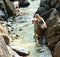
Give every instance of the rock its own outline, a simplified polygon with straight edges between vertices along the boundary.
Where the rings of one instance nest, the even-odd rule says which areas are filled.
[[[58,42],[57,43],[54,50],[53,55],[55,57],[60,57],[60,41]]]
[[[23,16],[24,14],[24,13],[19,11],[16,13],[20,16]]]
[[[60,17],[57,17],[60,15],[55,16],[57,15],[54,15],[55,17],[49,20],[47,24],[48,26],[47,25],[46,36],[49,48],[52,50],[50,51],[54,50],[55,46],[59,40],[60,38]]]
[[[9,45],[10,41],[9,37],[6,35],[1,35],[4,39],[6,44]]]
[[[4,39],[6,44],[9,45],[9,44],[12,40],[8,35],[2,34],[1,35]]]
[[[30,54],[30,52],[26,49],[22,47],[16,46],[10,46],[11,48],[21,56],[25,56]]]
[[[9,17],[15,15],[16,13],[15,8],[12,2],[9,1],[11,0],[4,0],[4,1],[6,8],[7,12]]]
[[[30,4],[27,0],[23,0],[21,1],[23,2],[19,3],[19,7],[28,7]],[[21,0],[17,0],[20,2]]]
[[[7,47],[10,53],[13,57],[23,57],[19,55],[8,46]]]
[[[7,26],[11,27],[12,26],[12,22],[8,22],[7,25]]]
[[[31,4],[26,0],[9,0],[12,2],[18,1],[19,3],[19,7],[27,7]]]
[[[7,21],[7,19],[4,13],[4,11],[3,13],[0,9],[0,20],[4,20]]]
[[[46,21],[49,17],[51,13],[53,10],[53,8],[48,11],[49,10],[47,10],[43,7],[39,7],[35,14],[39,14],[42,18],[43,17],[44,20]],[[35,15],[34,16],[35,18]]]
[[[8,33],[6,29],[6,27],[4,27],[4,26],[0,24],[0,34],[4,34],[8,35]]]
[[[0,57],[12,57],[12,56],[9,52],[7,48],[6,44],[2,36],[0,34]]]
[[[3,24],[1,25],[0,23],[0,34],[4,39],[7,45],[9,45],[10,41],[12,41],[12,40],[8,35],[8,33],[6,29]]]
[[[54,8],[57,4],[58,2],[57,1],[59,0],[41,0],[40,6],[43,7],[47,8],[46,9],[50,8]]]
[[[40,16],[44,18],[45,22],[47,19],[47,17],[48,19],[50,15],[53,10],[53,8],[59,7],[60,6],[56,4],[58,4],[58,0],[41,0],[39,7],[35,14],[39,14]],[[34,16],[35,16],[35,15],[34,14]]]

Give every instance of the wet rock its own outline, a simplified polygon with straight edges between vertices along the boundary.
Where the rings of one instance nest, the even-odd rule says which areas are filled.
[[[6,25],[11,27],[12,23],[11,25],[11,22],[7,22],[9,23]]]
[[[19,34],[16,34],[17,37],[19,37]]]
[[[9,0],[12,2],[18,1],[19,3],[19,7],[27,7],[31,4],[26,0]],[[15,2],[15,4],[16,4],[16,3]]]
[[[19,29],[20,32],[22,29]]]
[[[60,57],[60,40],[56,45],[54,50],[53,55],[55,57]]]
[[[17,38],[17,37],[15,33],[12,33],[8,36],[10,36],[12,40],[18,39]]]
[[[50,51],[54,50],[55,46],[59,40],[60,38],[60,17],[57,17],[60,15],[54,15],[55,17],[51,19],[51,17],[47,24],[48,26],[47,27],[46,36],[49,48],[52,50]]]
[[[11,48],[21,56],[25,56],[30,54],[30,52],[26,49],[22,47],[16,46],[11,46]]]
[[[18,1],[14,1],[13,3],[16,9],[19,9],[19,2]]]
[[[6,29],[7,29],[5,25],[3,24],[1,25],[0,23],[0,34],[4,39],[7,45],[9,45],[10,41],[12,40],[8,35],[8,33]]]
[[[44,20],[48,20],[46,19],[49,18],[50,15],[53,10],[53,8],[59,7],[60,6],[56,4],[58,4],[58,0],[41,0],[39,7],[35,14],[38,14],[44,18]]]
[[[6,44],[2,36],[0,34],[0,57],[12,57],[12,56],[9,52],[7,48]]]
[[[3,34],[1,35],[4,39],[6,44],[9,45],[10,41],[11,38],[8,36]]]
[[[41,0],[40,5],[41,7],[45,7],[47,9],[54,8],[57,4],[58,3],[57,0]]]
[[[43,7],[39,7],[35,14],[39,14],[40,16],[44,18],[45,22],[49,17],[50,15],[53,10],[53,8],[48,11],[49,10],[47,10]],[[35,18],[35,15],[34,16]]]
[[[4,11],[3,13],[0,9],[0,20],[4,20],[7,21],[7,19],[4,13]]]
[[[19,55],[8,46],[7,47],[9,51],[12,56],[13,57],[23,57]]]
[[[44,35],[45,35],[46,27],[47,29],[46,23],[42,17],[40,16],[38,15],[40,14],[36,14],[34,19],[32,21],[34,24],[34,30],[35,36],[38,40],[38,43],[41,43],[42,40],[41,40]]]
[[[16,13],[20,16],[23,16],[24,14],[24,13],[19,11]]]
[[[27,7],[31,4],[26,0],[23,0],[22,3],[19,4],[19,7]]]
[[[11,0],[3,0],[5,4],[7,12],[7,13],[9,17],[12,16],[16,14],[15,8],[12,2],[9,1]]]
[[[12,27],[10,26],[12,26],[12,21],[14,20],[8,20],[7,25],[8,26]]]
[[[8,33],[5,26],[1,24],[0,25],[0,34],[4,34],[8,35]]]

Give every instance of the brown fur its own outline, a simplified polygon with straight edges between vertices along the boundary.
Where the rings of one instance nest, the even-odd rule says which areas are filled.
[[[46,23],[42,17],[41,16],[40,17],[38,13],[37,15],[36,13],[35,18],[33,18],[32,22],[34,25],[34,32],[35,36],[34,34],[35,42],[37,39],[39,44],[43,44],[42,39],[44,35],[45,37],[45,32],[47,27]],[[37,38],[36,39],[36,37],[37,37]]]
[[[44,36],[44,33],[46,29],[47,28],[46,23],[42,17],[40,16],[38,15],[40,14],[36,14],[34,19],[32,21],[34,24],[34,29],[35,35],[42,36]],[[38,21],[40,21],[41,20],[42,24],[41,22],[38,26]]]

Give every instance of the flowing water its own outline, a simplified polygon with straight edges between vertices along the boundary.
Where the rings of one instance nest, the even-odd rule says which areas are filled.
[[[45,45],[41,46],[37,46],[37,41],[36,43],[33,37],[34,35],[34,26],[31,21],[35,13],[39,6],[40,1],[38,0],[34,0],[36,1],[28,1],[30,2],[30,6],[25,8],[20,8],[20,11],[24,13],[22,16],[20,16],[16,17],[14,23],[13,21],[12,27],[14,28],[11,33],[11,34],[15,34],[20,36],[10,44],[13,45],[15,45],[23,47],[29,50],[30,51],[30,55],[26,57],[52,57],[51,53],[47,47]]]

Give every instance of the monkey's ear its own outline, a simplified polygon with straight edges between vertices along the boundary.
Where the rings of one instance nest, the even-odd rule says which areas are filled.
[[[43,19],[38,13],[37,15],[36,13],[35,18],[39,19]]]
[[[36,13],[35,18],[39,19],[40,17],[38,13],[37,15]]]
[[[33,25],[34,23],[34,22],[38,19],[34,18],[32,20]]]

